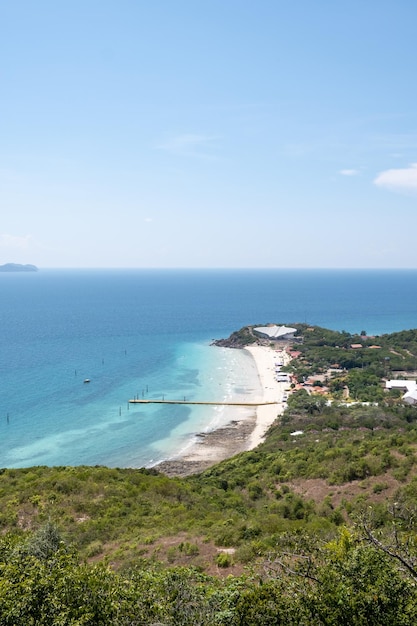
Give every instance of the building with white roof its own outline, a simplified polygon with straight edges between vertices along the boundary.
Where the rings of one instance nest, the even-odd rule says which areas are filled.
[[[396,389],[405,390],[408,392],[413,391],[415,388],[416,390],[417,382],[414,380],[398,379],[400,380],[390,380],[386,381],[386,389]]]
[[[386,389],[399,389],[406,392],[402,397],[403,401],[413,405],[417,405],[417,381],[413,380],[402,380],[392,380],[386,381]]]
[[[269,326],[253,328],[253,332],[260,337],[273,340],[289,340],[294,338],[294,335],[297,331],[297,329],[289,327],[283,326],[271,325]]]
[[[413,388],[415,389],[409,391],[405,394],[404,395],[402,399],[409,404],[416,405],[417,403],[417,387]]]

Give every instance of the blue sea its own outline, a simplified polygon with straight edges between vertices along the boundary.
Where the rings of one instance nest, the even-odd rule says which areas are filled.
[[[250,410],[186,405],[129,404],[129,399],[245,400],[259,393],[259,381],[253,359],[245,352],[211,346],[211,340],[226,337],[246,324],[307,322],[338,330],[377,335],[417,327],[417,270],[61,270],[43,269],[36,273],[0,273],[0,467],[25,467],[35,465],[105,465],[113,467],[136,467],[149,466],[173,456],[190,445],[197,433],[218,427]]]

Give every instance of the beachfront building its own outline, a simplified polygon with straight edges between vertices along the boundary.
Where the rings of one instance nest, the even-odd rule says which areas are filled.
[[[291,376],[289,373],[285,372],[276,372],[276,377],[275,377],[277,382],[291,383]]]
[[[271,325],[263,327],[258,327],[253,329],[254,334],[262,338],[272,340],[290,340],[294,338],[294,335],[297,331],[297,329],[284,326]]]

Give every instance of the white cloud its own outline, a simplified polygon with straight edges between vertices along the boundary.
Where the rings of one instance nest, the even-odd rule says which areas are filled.
[[[172,137],[163,143],[156,146],[157,149],[164,150],[177,155],[204,158],[213,158],[209,153],[212,149],[216,137],[199,134],[190,134],[183,134]]]
[[[398,169],[392,169],[381,172],[373,181],[375,185],[395,191],[410,191],[417,192],[417,163],[412,163],[408,168]]]
[[[0,235],[0,247],[13,250],[26,250],[30,248],[33,243],[32,235],[21,236],[17,236],[5,233]]]
[[[339,175],[340,174],[344,176],[354,176],[359,174],[359,171],[355,169],[343,169],[339,171]]]

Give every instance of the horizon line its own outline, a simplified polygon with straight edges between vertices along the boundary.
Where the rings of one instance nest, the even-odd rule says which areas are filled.
[[[52,270],[130,270],[173,271],[273,271],[412,271],[417,270],[417,267],[347,267],[327,267],[323,266],[305,267],[300,266],[288,267],[271,266],[259,267],[251,267],[245,266],[233,267],[223,266],[225,267],[207,266],[198,267],[182,266],[38,266],[32,263],[37,269]],[[12,263],[16,265],[27,265],[29,264]],[[12,264],[7,261],[4,265]]]

